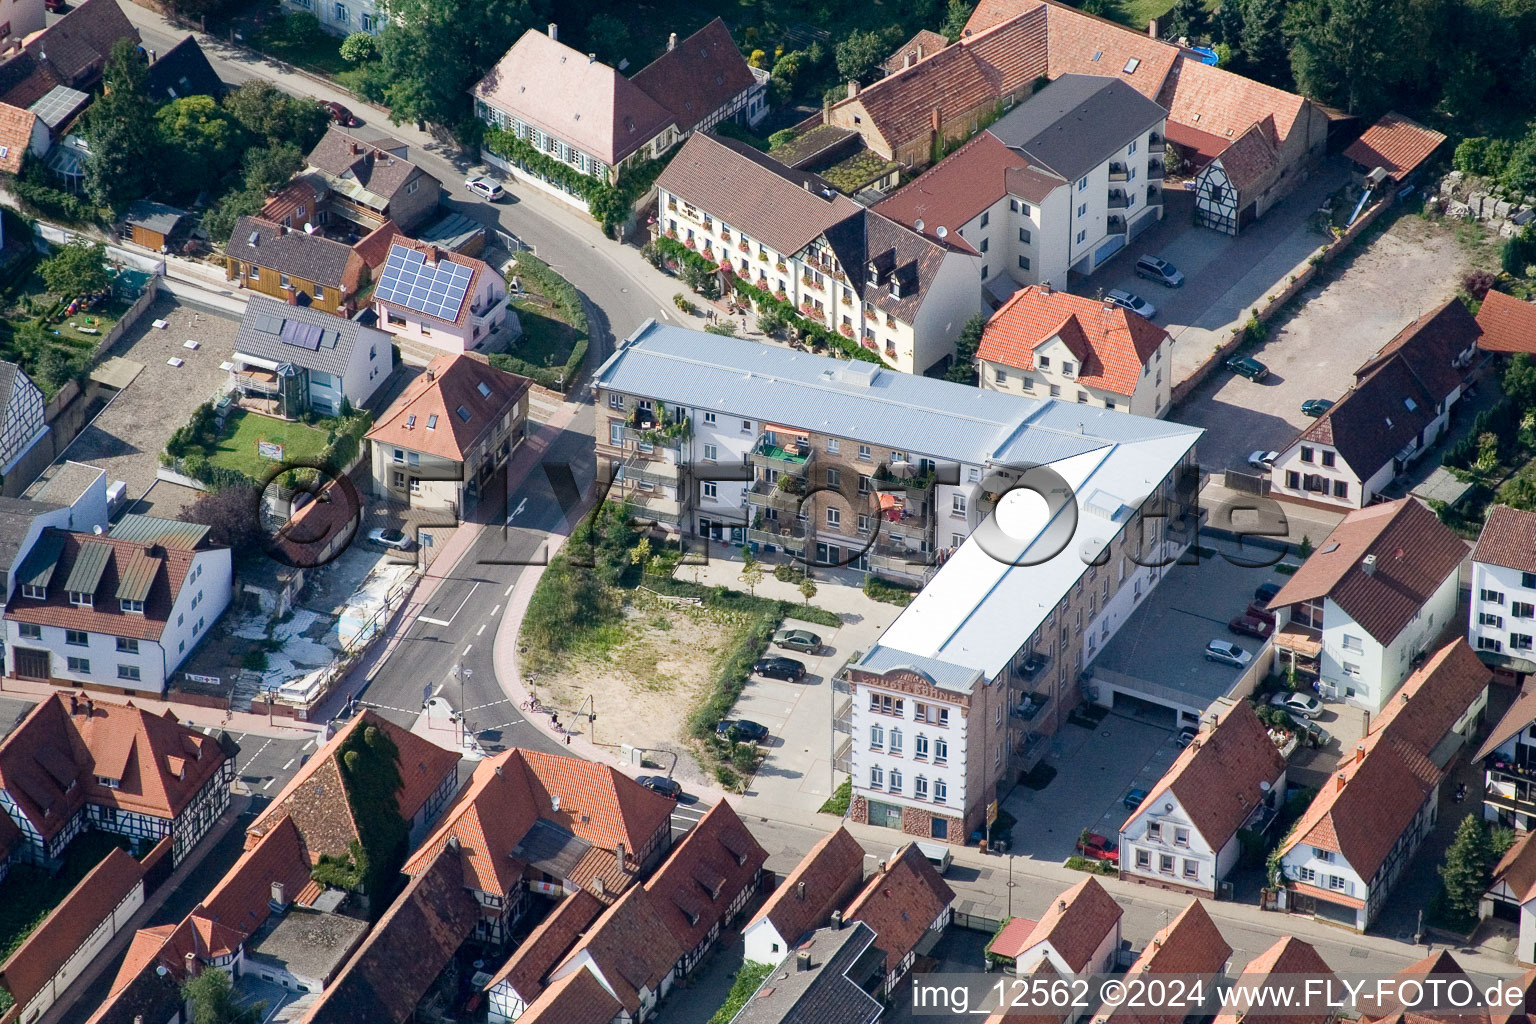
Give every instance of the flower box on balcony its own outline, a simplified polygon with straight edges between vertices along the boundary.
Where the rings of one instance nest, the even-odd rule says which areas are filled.
[[[678,205],[675,199],[669,199],[667,203],[667,208],[672,211],[676,211],[678,209]]]
[[[846,323],[839,326],[839,332],[845,337],[850,338],[854,337],[854,332],[852,326]]]
[[[695,240],[692,238],[688,238],[684,243],[687,249],[693,250],[697,248]]]
[[[726,242],[730,241],[732,236],[729,227],[722,227],[720,234],[722,240]]]
[[[774,297],[781,302],[788,302],[788,294],[782,289],[774,292]]]
[[[876,343],[873,339],[863,339],[862,346],[872,351],[878,351],[878,347]]]
[[[767,263],[768,259],[767,253],[760,250],[757,257],[760,262]]]
[[[896,321],[894,317],[895,316],[887,315],[885,319],[885,324],[888,329],[894,329],[896,326]]]
[[[671,239],[675,240],[677,237],[677,232],[675,228],[669,228],[666,232],[666,236]]]
[[[787,272],[787,264],[781,260],[776,263],[776,270],[781,273]]]
[[[737,247],[739,252],[744,253],[748,253],[750,250],[749,246],[745,241],[739,243]]]

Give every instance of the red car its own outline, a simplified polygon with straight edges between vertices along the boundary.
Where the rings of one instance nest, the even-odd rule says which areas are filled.
[[[55,13],[64,13],[67,9],[65,0],[45,0],[45,7],[47,11]]]
[[[1232,619],[1228,624],[1229,630],[1235,633],[1255,637],[1261,639],[1267,639],[1275,627],[1273,620],[1266,620],[1250,614],[1246,614]]]
[[[1246,609],[1245,615],[1264,620],[1273,624],[1275,620],[1275,614],[1263,604],[1258,602],[1251,602]]]
[[[325,109],[334,123],[346,127],[359,127],[362,122],[347,108],[341,104],[333,101],[320,101],[320,105]]]
[[[1090,833],[1078,840],[1076,848],[1083,856],[1113,863],[1118,863],[1119,854],[1114,841],[1102,835],[1095,833]]]

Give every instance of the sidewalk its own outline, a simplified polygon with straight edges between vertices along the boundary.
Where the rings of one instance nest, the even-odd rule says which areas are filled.
[[[190,725],[222,729],[231,733],[280,738],[290,738],[324,732],[324,722],[306,722],[280,716],[269,717],[265,714],[253,712],[229,712],[219,709],[163,700],[146,694],[133,696],[105,695],[103,699],[119,702],[130,701],[137,707],[161,714],[169,708],[180,721]],[[0,694],[39,702],[57,693],[75,692],[71,687],[55,686],[42,682],[10,678],[0,679]]]

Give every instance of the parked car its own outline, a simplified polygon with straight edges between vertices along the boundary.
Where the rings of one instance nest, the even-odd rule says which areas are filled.
[[[1334,401],[1326,399],[1312,399],[1302,403],[1301,410],[1304,415],[1314,418],[1320,417],[1332,407]]]
[[[1131,789],[1124,799],[1123,804],[1126,809],[1133,812],[1137,810],[1148,795],[1148,791],[1140,787],[1136,787]]]
[[[820,649],[822,641],[819,635],[804,629],[780,629],[773,636],[772,641],[774,645],[786,649],[798,651],[805,653],[814,653]]]
[[[506,195],[503,185],[495,179],[483,175],[469,178],[464,183],[466,189],[491,202],[497,202]]]
[[[1320,700],[1313,695],[1297,692],[1286,692],[1282,691],[1272,695],[1269,702],[1272,706],[1281,708],[1295,715],[1308,719],[1316,718],[1323,711],[1323,706]]]
[[[1331,739],[1331,734],[1320,725],[1315,722],[1304,719],[1299,725],[1299,729],[1306,737],[1307,742],[1311,745],[1318,748],[1326,747]]]
[[[646,788],[665,796],[677,799],[682,793],[680,784],[675,780],[662,776],[637,776],[636,781]]]
[[[1255,382],[1260,382],[1267,378],[1269,372],[1267,367],[1257,360],[1247,357],[1235,357],[1226,361],[1226,367],[1236,374]]]
[[[1254,593],[1255,600],[1267,606],[1281,590],[1281,585],[1274,582],[1266,582],[1258,587]]]
[[[1212,640],[1205,646],[1204,655],[1205,659],[1236,667],[1246,666],[1252,659],[1252,654],[1230,642],[1222,640]]]
[[[375,528],[369,532],[368,537],[370,541],[385,547],[402,551],[414,550],[416,546],[415,542],[404,534],[402,530],[391,528]]]
[[[1263,620],[1273,626],[1275,622],[1275,614],[1264,605],[1256,601],[1251,603],[1247,606],[1244,615]]]
[[[65,0],[45,0],[45,7],[47,11],[55,13],[64,13],[67,9]]]
[[[344,127],[358,127],[363,123],[346,107],[338,102],[330,101],[320,101],[320,105],[326,110],[333,122]]]
[[[1272,469],[1274,463],[1279,457],[1279,452],[1272,450],[1255,450],[1248,455],[1247,461],[1249,466],[1255,469],[1266,471]]]
[[[1118,863],[1119,855],[1115,841],[1103,835],[1096,833],[1088,833],[1080,837],[1076,845],[1077,851],[1083,856],[1094,859],[1102,860],[1112,863]]]
[[[1229,620],[1227,628],[1234,633],[1250,636],[1260,639],[1267,639],[1275,627],[1272,619],[1268,620],[1245,614]]]
[[[1194,727],[1184,727],[1179,733],[1176,739],[1176,743],[1180,750],[1189,746],[1198,735],[1198,730]]]
[[[753,670],[756,674],[769,678],[773,678],[794,682],[800,681],[805,675],[805,667],[801,662],[785,657],[772,656],[759,659],[754,663]]]
[[[1105,301],[1124,309],[1135,313],[1149,320],[1153,319],[1158,313],[1155,306],[1141,297],[1122,289],[1109,290],[1105,295]]]
[[[1136,263],[1135,270],[1137,276],[1157,282],[1171,288],[1181,287],[1184,282],[1184,275],[1172,264],[1158,257],[1147,255],[1139,258]]]
[[[767,728],[757,723],[747,720],[723,720],[716,725],[716,734],[718,738],[739,742],[760,743],[768,738],[769,732]]]

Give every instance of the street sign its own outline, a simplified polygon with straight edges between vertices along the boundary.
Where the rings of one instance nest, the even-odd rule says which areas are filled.
[[[986,822],[989,828],[996,822],[998,815],[998,802],[995,800],[988,804]]]
[[[423,689],[423,702],[429,701],[432,697],[432,690],[433,688],[431,683],[425,683]]]

